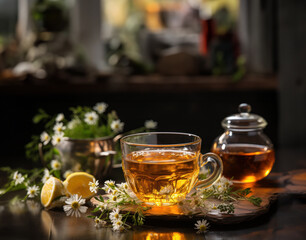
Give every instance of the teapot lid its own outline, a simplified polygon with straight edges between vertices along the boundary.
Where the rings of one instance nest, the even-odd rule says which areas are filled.
[[[260,116],[255,114],[250,113],[251,111],[251,107],[249,104],[245,103],[241,103],[238,108],[239,113],[226,117],[221,123],[223,128],[227,129],[246,130],[263,129],[267,124],[266,120]]]

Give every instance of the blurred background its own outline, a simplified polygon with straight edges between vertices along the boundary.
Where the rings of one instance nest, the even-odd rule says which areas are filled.
[[[85,105],[92,106],[97,102],[107,102],[110,109],[115,109],[128,130],[142,126],[145,120],[152,119],[158,122],[158,131],[176,131],[193,133],[203,137],[203,150],[208,151],[216,137],[223,132],[220,122],[227,116],[236,113],[239,104],[247,101],[252,107],[252,112],[264,117],[268,123],[265,133],[270,137],[276,149],[287,148],[306,149],[306,14],[306,2],[298,0],[97,0],[0,0],[0,123],[1,129],[0,164],[18,166],[25,161],[23,148],[33,134],[40,134],[42,130],[37,128],[31,121],[40,107],[50,114],[65,113],[70,106]]]

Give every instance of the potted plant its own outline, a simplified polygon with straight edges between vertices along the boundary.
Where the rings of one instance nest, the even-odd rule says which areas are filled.
[[[70,108],[71,116],[67,119],[64,114],[60,113],[53,117],[47,114],[44,110],[40,109],[38,114],[33,117],[34,123],[38,123],[45,122],[45,130],[38,136],[33,136],[31,142],[26,145],[26,155],[33,160],[41,159],[43,163],[53,169],[61,170],[64,175],[77,171],[85,171],[91,173],[98,179],[102,178],[108,175],[113,165],[115,156],[120,157],[120,151],[116,150],[120,147],[115,144],[121,136],[125,124],[119,119],[115,111],[111,111],[107,113],[108,104],[101,102],[92,107],[80,106]],[[129,133],[134,132],[147,131],[156,127],[157,123],[152,120],[148,120],[143,127],[130,131]],[[40,153],[38,158],[37,151]]]

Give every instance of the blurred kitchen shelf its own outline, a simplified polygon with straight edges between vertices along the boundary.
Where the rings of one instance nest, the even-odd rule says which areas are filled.
[[[230,76],[171,76],[149,75],[121,76],[114,75],[110,76],[102,75],[97,77],[96,81],[92,82],[88,82],[84,81],[76,83],[73,83],[73,79],[69,82],[56,82],[40,80],[30,81],[0,81],[0,94],[20,94],[24,95],[31,94],[41,95],[50,94],[64,94],[69,92],[69,94],[92,93],[109,93],[132,92],[194,92],[217,91],[277,91],[278,87],[277,77],[274,75],[248,74],[244,78],[237,82],[234,82]]]

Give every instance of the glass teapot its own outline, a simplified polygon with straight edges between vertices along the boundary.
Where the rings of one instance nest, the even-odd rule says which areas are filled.
[[[243,183],[255,182],[267,176],[270,172],[275,161],[275,156],[271,140],[263,133],[263,129],[266,127],[267,123],[265,119],[255,114],[251,114],[251,106],[245,103],[239,104],[239,113],[227,117],[221,122],[222,126],[226,131],[214,141],[211,151],[217,154],[222,158],[224,167],[223,175],[234,182]]]

